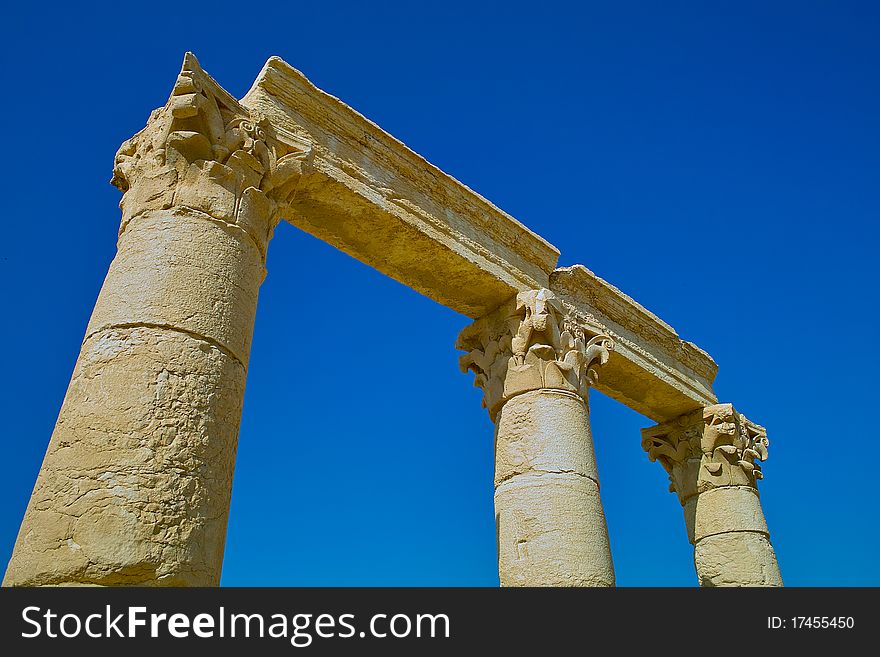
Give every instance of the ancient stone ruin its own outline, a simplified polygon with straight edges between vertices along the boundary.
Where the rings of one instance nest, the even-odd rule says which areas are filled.
[[[241,101],[224,91],[188,53],[166,105],[152,113],[145,128],[120,147],[112,181],[123,193],[118,249],[101,290],[4,579],[4,585],[121,585],[214,586],[220,581],[234,462],[257,299],[273,229],[282,218],[443,305],[475,319],[458,338],[461,370],[473,372],[496,431],[495,501],[501,586],[613,586],[615,581],[589,421],[588,391],[594,387],[658,423],[641,434],[647,457],[663,466],[681,503],[701,586],[783,584],[756,489],[768,444],[765,430],[716,398],[711,386],[718,368],[710,357],[646,309],[582,265],[557,269],[557,249],[281,61],[272,57]]]

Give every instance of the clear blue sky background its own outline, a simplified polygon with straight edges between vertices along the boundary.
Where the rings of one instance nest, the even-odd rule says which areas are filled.
[[[151,109],[164,104],[187,49],[232,93],[243,96],[268,56],[280,56],[431,161],[512,214],[561,249],[560,265],[582,262],[648,307],[714,356],[720,366],[717,395],[770,429],[771,449],[760,491],[785,580],[790,585],[880,585],[876,473],[873,468],[878,361],[877,259],[880,168],[880,15],[875,2],[739,2],[457,3],[13,3],[4,10],[2,40],[4,235],[0,258],[6,375],[2,377],[3,475],[0,479],[0,560],[5,565],[63,397],[93,304],[115,249],[119,193],[107,183],[117,145],[143,127]],[[270,246],[268,279],[262,287],[239,448],[223,578],[224,585],[497,585],[492,489],[492,427],[469,377],[458,373],[454,340],[467,320],[285,224]],[[593,424],[615,564],[620,585],[694,585],[696,581],[681,511],[660,466],[649,462],[640,447],[639,429],[652,423],[600,394],[592,395]]]

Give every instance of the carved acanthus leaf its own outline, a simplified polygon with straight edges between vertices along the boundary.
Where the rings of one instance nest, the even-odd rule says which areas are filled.
[[[764,428],[750,421],[735,410],[731,404],[716,404],[642,431],[642,446],[651,461],[659,461],[670,476],[670,491],[677,493],[682,504],[690,497],[710,489],[725,486],[756,486],[757,480],[764,478],[759,462],[767,459],[769,442]]]
[[[146,127],[122,145],[116,156],[112,183],[124,192],[122,231],[133,217],[147,211],[181,207],[205,213],[220,221],[239,226],[254,237],[263,252],[277,221],[278,211],[286,205],[294,194],[310,149],[309,145],[295,139],[281,138],[267,121],[251,114],[204,72],[193,55],[188,52],[167,104],[152,113]]]
[[[547,289],[524,291],[489,316],[482,318],[464,330],[456,347],[467,352],[458,359],[463,372],[474,371],[476,385],[484,390],[483,404],[493,418],[504,401],[520,393],[543,388],[565,390],[586,397],[590,385],[598,381],[598,369],[608,361],[613,344],[610,338],[585,321]]]

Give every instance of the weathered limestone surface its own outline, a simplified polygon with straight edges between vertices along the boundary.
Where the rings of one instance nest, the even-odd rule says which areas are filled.
[[[673,328],[632,299],[582,265],[558,269],[550,275],[550,287],[560,298],[571,304],[593,324],[598,327],[614,341],[615,347],[596,388],[655,421],[665,421],[718,401],[711,387],[718,367],[708,354],[692,343],[683,341]]]
[[[615,581],[606,524],[599,492],[599,483],[589,423],[589,412],[585,400],[572,393],[551,389],[524,392],[505,403],[499,414],[496,432],[496,451],[495,496],[500,578],[502,586],[613,586]]]
[[[291,223],[446,306],[471,317],[480,317],[522,290],[545,287],[560,255],[557,249],[504,212],[430,163],[350,107],[314,86],[304,75],[276,57],[270,59],[241,103],[266,117],[277,128],[311,143],[308,172],[283,217]]]
[[[146,128],[120,147],[113,181],[124,193],[118,250],[101,291],[3,583],[9,585],[62,584],[217,585],[220,577],[234,461],[258,291],[265,274],[265,252],[279,212],[299,180],[304,152],[301,142],[279,140],[268,125],[253,117],[204,73],[191,55],[187,57],[167,105],[152,114]]]
[[[245,369],[238,360],[207,342],[173,330],[138,326],[101,331],[85,341],[38,479],[4,582],[8,585],[74,584],[179,585],[209,585],[219,581],[238,426],[245,383]]]
[[[695,566],[701,586],[783,586],[775,553],[769,539],[769,532],[759,500],[757,481],[764,476],[758,462],[766,459],[769,442],[764,428],[751,422],[729,404],[716,404],[685,415],[672,421],[643,430],[642,444],[652,461],[659,461],[670,476],[670,492],[676,492],[684,509],[688,538],[695,547]]]
[[[112,182],[124,192],[118,250],[101,291],[4,580],[4,585],[213,585],[219,582],[236,444],[257,300],[273,229],[282,218],[475,321],[459,337],[463,369],[473,371],[495,429],[499,567],[502,585],[613,586],[614,576],[589,422],[588,391],[593,386],[662,424],[644,433],[644,446],[669,472],[683,505],[701,584],[782,584],[755,486],[766,451],[766,434],[726,405],[717,405],[712,385],[717,368],[711,358],[642,306],[582,266],[556,269],[559,250],[276,58],[271,58],[241,102],[226,93],[188,53],[167,104],[151,114],[146,127],[119,148]]]
[[[717,401],[711,387],[717,368],[709,356],[691,343],[682,341],[671,327],[614,287],[580,266],[554,270],[559,254],[554,247],[482,197],[431,164],[344,103],[315,87],[304,75],[276,57],[270,59],[241,103],[267,117],[276,130],[310,143],[309,168],[283,216],[286,220],[444,305],[472,318],[480,318],[523,291],[547,287],[576,307],[619,344],[597,388],[658,422]]]
[[[590,383],[598,379],[597,368],[607,362],[614,345],[546,289],[520,292],[515,299],[463,330],[456,347],[468,352],[459,359],[463,370],[475,372],[475,384],[484,390],[484,403],[495,423],[495,501],[501,586],[614,586],[614,574],[589,421],[587,400]]]
[[[783,583],[773,548],[766,536],[750,532],[729,532],[707,537],[695,545],[695,566],[702,586],[718,586],[737,587],[750,586],[769,587],[782,586]]]
[[[265,271],[261,254],[252,241],[220,224],[179,209],[149,211],[131,221],[119,238],[117,255],[111,266],[87,329],[88,336],[110,327],[131,324],[171,327],[215,343],[243,363],[248,361],[258,293]]]

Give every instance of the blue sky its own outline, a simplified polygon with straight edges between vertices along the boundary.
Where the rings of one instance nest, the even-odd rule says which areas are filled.
[[[769,430],[771,448],[760,492],[784,578],[789,585],[880,585],[876,475],[861,468],[871,456],[877,388],[877,261],[880,169],[880,10],[871,2],[690,2],[472,3],[221,3],[15,4],[6,9],[1,43],[4,133],[5,237],[0,252],[6,374],[0,399],[6,429],[0,512],[0,561],[6,562],[63,397],[95,298],[114,252],[120,194],[107,183],[118,144],[142,128],[152,108],[164,105],[186,49],[232,94],[243,96],[269,55],[280,56],[434,163],[521,220],[561,249],[560,265],[583,263],[655,312],[720,363],[715,392]],[[469,377],[458,373],[454,337],[469,321],[285,224],[270,245],[268,277],[261,291],[239,446],[223,580],[224,585],[497,585],[492,489],[492,427]],[[593,427],[616,571],[620,585],[694,585],[696,581],[681,510],[659,467],[641,451],[639,429],[652,422],[594,392]]]

